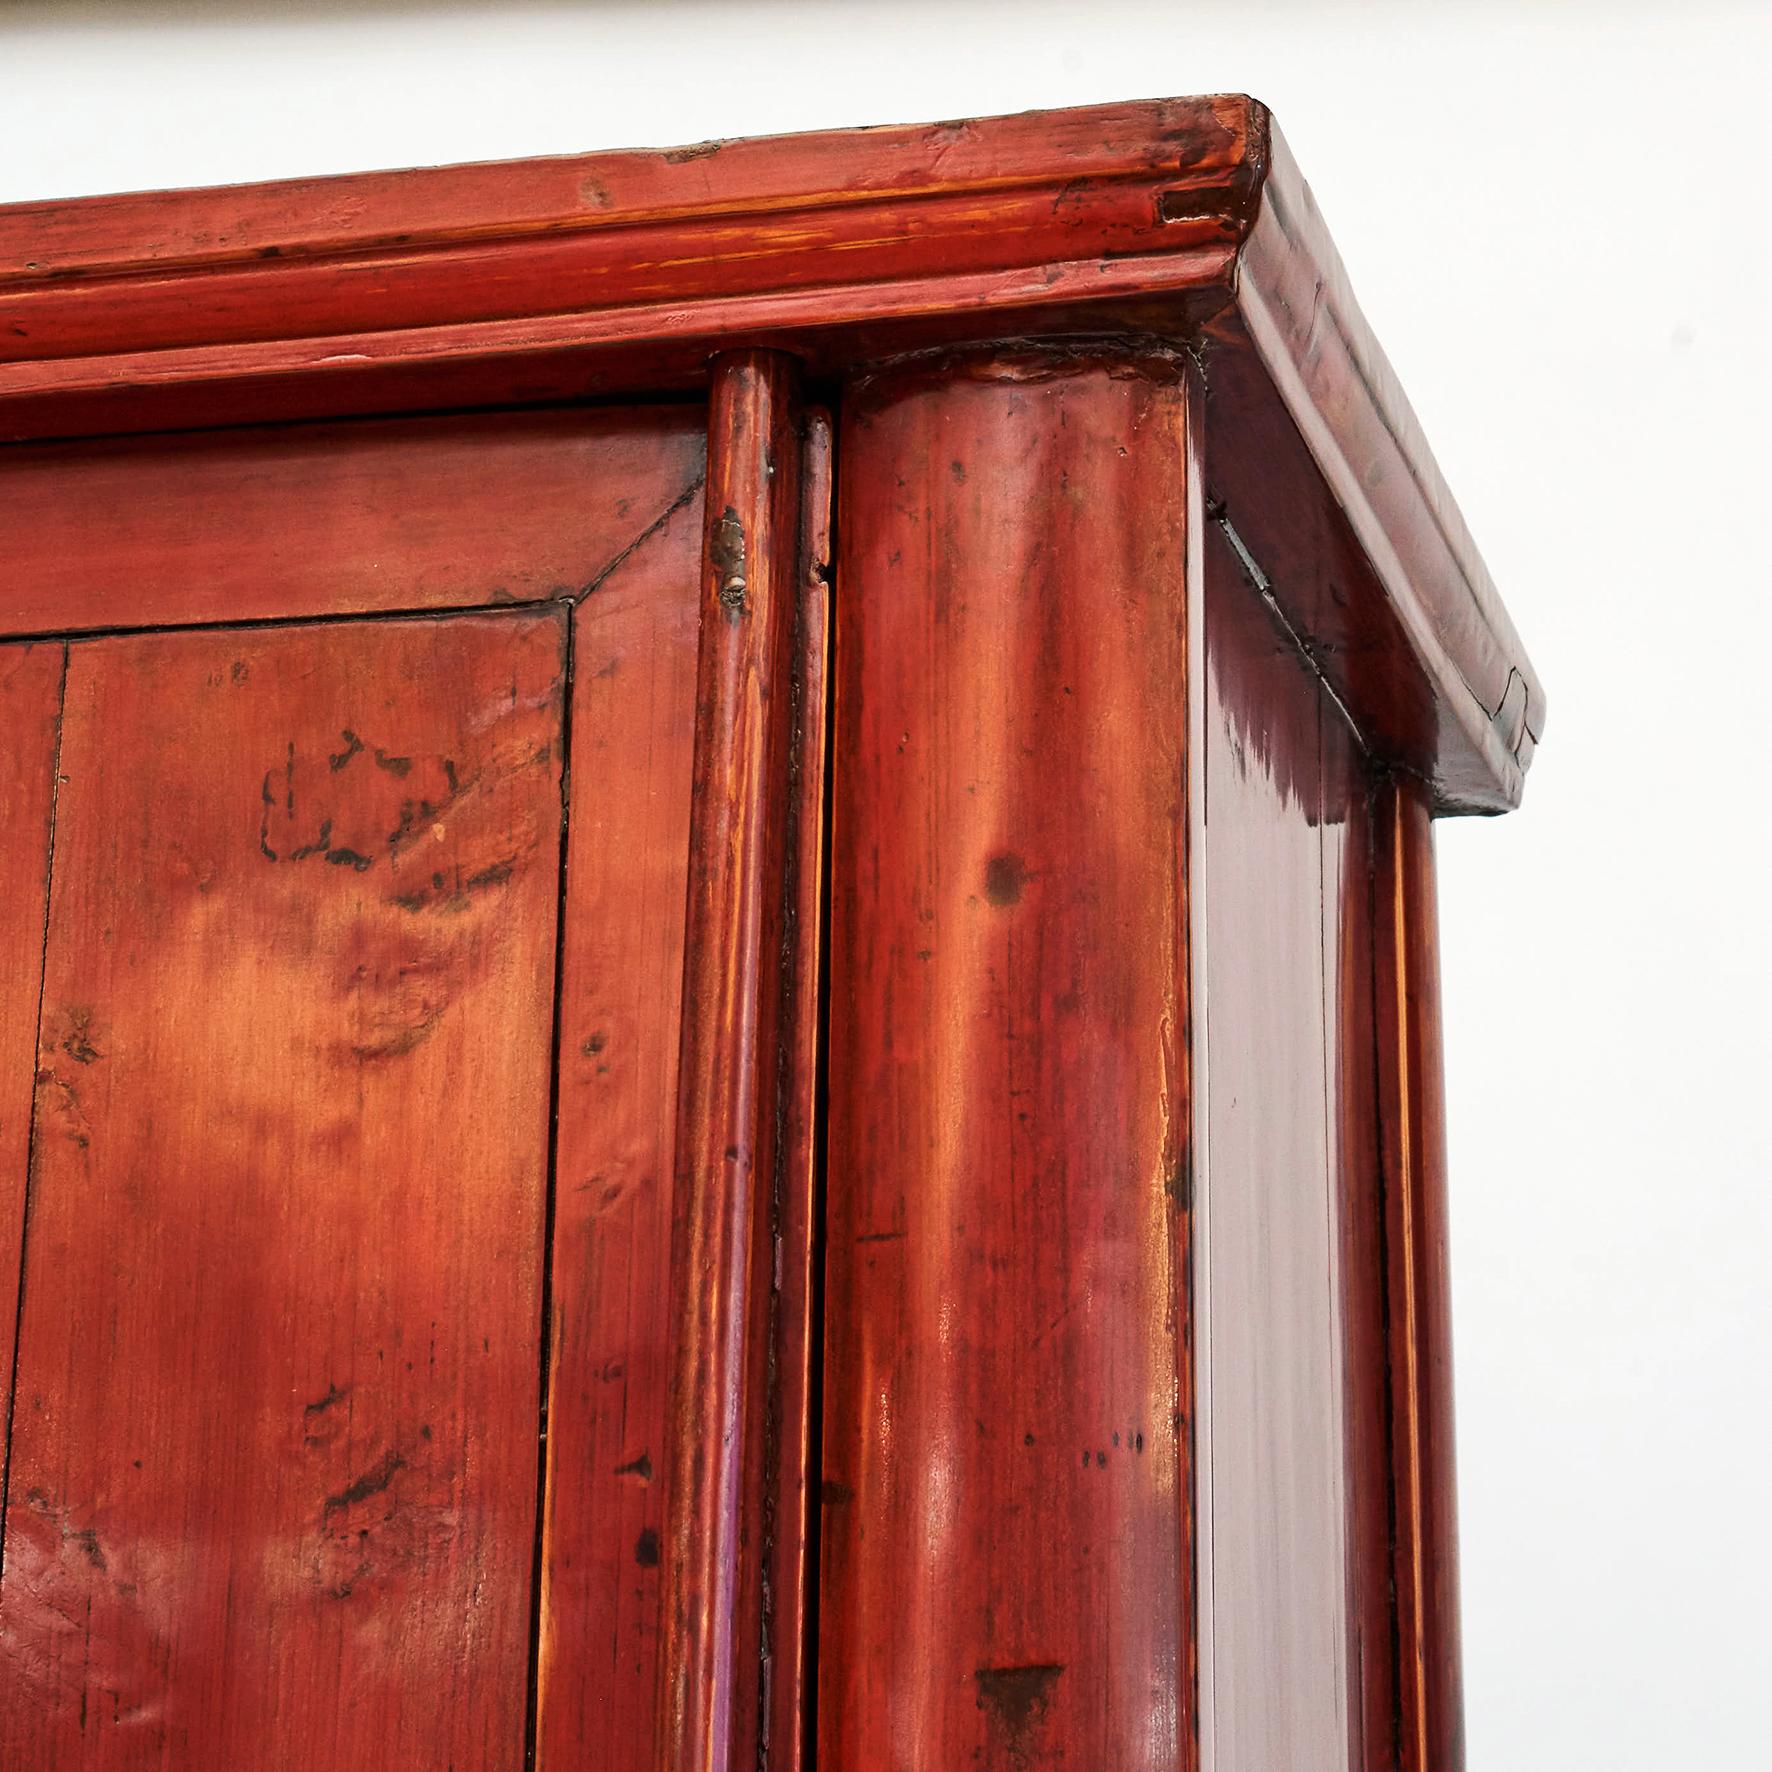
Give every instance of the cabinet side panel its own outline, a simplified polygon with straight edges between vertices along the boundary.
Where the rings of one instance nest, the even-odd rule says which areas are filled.
[[[1335,710],[1215,528],[1206,549],[1201,855],[1195,860],[1195,941],[1203,943],[1205,1152],[1201,1172],[1202,1360],[1208,1362],[1200,1455],[1209,1468],[1206,1554],[1212,1571],[1202,1622],[1210,1665],[1204,1764],[1218,1772],[1321,1772],[1348,1767],[1357,1725],[1350,1688],[1347,1374],[1343,1290],[1342,962],[1339,933],[1345,916],[1350,811],[1364,796],[1352,743]]]
[[[1178,1337],[1186,1290],[1175,1260],[1186,1178],[1185,988],[1187,391],[1166,372],[1123,362],[1059,365],[1033,357],[978,361],[873,390],[845,411],[840,470],[832,888],[824,1490],[818,1720],[825,1771],[1059,1765],[1171,1771],[1184,1761],[1192,1720],[1184,1681],[1189,1525]]]
[[[70,647],[34,1134],[35,1157],[0,1618],[0,1763],[18,1767],[511,1766],[522,1759],[536,1482],[537,1372],[559,843],[563,617],[552,612],[97,640]]]
[[[702,510],[697,497],[675,513],[574,615],[572,794],[563,954],[551,1362],[538,1676],[538,1762],[543,1768],[597,1766],[609,1772],[649,1772],[655,1762],[664,1435],[670,1370],[672,1177],[697,666]]]
[[[0,646],[0,730],[7,736],[0,748],[0,1471],[4,1466],[11,1412],[14,1344],[25,1221],[38,1013],[42,978],[45,920],[65,649],[57,644]]]

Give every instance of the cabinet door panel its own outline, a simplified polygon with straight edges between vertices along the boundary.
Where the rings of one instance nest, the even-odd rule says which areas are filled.
[[[0,826],[0,1448],[4,1447],[8,1416],[27,1167],[38,1003],[42,977],[44,916],[65,649],[62,645],[0,646]]]
[[[537,1475],[538,1375],[559,848],[563,610],[124,637],[71,646],[63,722],[0,1613],[0,1760],[6,1766],[479,1767],[522,1763]]]

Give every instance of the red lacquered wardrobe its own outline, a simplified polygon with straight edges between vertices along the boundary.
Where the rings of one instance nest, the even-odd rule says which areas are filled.
[[[1443,1771],[1462,1763],[1432,817],[1509,810],[1543,725],[1544,695],[1265,108],[1228,98],[0,209],[0,1395],[5,1401],[0,1766],[389,1772]]]

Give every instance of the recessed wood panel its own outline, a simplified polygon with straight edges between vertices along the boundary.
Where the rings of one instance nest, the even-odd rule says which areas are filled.
[[[559,839],[563,612],[102,639],[69,648],[0,1619],[0,1764],[24,1767],[510,1767],[522,1762],[537,1468],[538,1367]]]

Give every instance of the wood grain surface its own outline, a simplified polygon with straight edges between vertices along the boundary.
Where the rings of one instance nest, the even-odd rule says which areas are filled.
[[[700,495],[679,507],[574,613],[570,812],[559,1051],[557,1164],[545,1509],[539,1625],[537,1765],[549,1770],[593,1765],[608,1772],[652,1772],[657,1750],[656,1703],[667,1403],[677,1305],[670,1278],[674,1151],[700,602],[702,512]]]
[[[1455,1772],[1461,1762],[1443,1127],[1430,816],[1512,806],[1544,724],[1544,695],[1266,108],[1232,97],[0,210],[0,705],[0,1401],[0,1766],[679,1772],[1075,1767],[1157,1772]]]
[[[1351,709],[1373,755],[1430,783],[1437,812],[1503,811],[1516,803],[1545,721],[1545,694],[1269,110],[1247,96],[1219,95],[681,148],[0,207],[0,437],[24,439],[701,391],[716,354],[767,347],[793,357],[813,377],[844,384],[890,355],[1014,339],[1154,339],[1195,354],[1213,391],[1210,496],[1230,509],[1294,629]]]
[[[774,1301],[766,1505],[763,1755],[770,1772],[803,1772],[815,1763],[816,1572],[823,1333],[823,1083],[826,1032],[822,1013],[827,869],[832,612],[833,427],[830,413],[816,408],[805,414],[797,612],[793,642],[793,726],[787,793],[789,847],[786,857],[780,1139],[773,1203]]]
[[[683,1017],[676,1126],[672,1288],[678,1311],[666,1436],[658,1766],[680,1772],[734,1772],[755,1764],[761,1707],[774,1189],[779,1130],[789,766],[793,722],[792,645],[801,574],[801,424],[792,362],[773,352],[742,352],[716,362],[711,393],[683,977]]]
[[[24,634],[526,603],[585,595],[655,521],[693,493],[703,466],[703,418],[699,405],[640,409],[565,409],[285,426],[0,449],[0,529],[9,543],[0,570],[0,634]]]
[[[1401,1765],[1409,1772],[1462,1772],[1464,1760],[1445,1117],[1434,849],[1427,799],[1414,783],[1395,782],[1379,793],[1375,823],[1380,1114],[1385,1165],[1390,1292]]]
[[[0,206],[0,357],[24,370],[114,352],[345,336],[645,309],[668,326],[702,329],[711,304],[921,275],[1009,271],[1117,250],[1162,256],[1208,239],[1228,240],[1259,179],[1250,151],[1259,108],[1238,96],[1174,99],[977,121],[700,144],[687,148],[107,199]]]
[[[1186,612],[1191,526],[1187,387],[1171,362],[1025,352],[890,375],[845,410],[840,465],[831,963],[826,1363],[819,1668],[819,1764],[831,1772],[939,1766],[1176,1768],[1191,1742],[1191,1511],[1184,1329],[1187,1301]]]
[[[6,735],[0,750],[0,1474],[9,1442],[16,1308],[23,1244],[39,1002],[42,984],[46,904],[66,651],[61,645],[9,645],[0,648],[0,728]]]
[[[69,649],[0,1613],[0,1763],[19,1767],[516,1766],[522,1755],[536,1480],[538,1346],[560,817],[562,613],[107,638]]]

